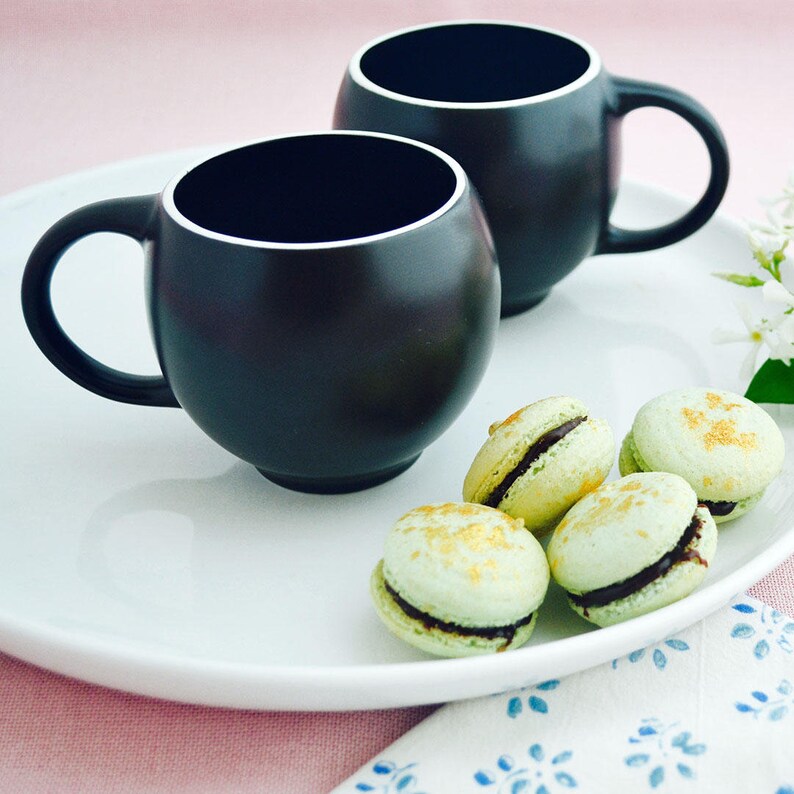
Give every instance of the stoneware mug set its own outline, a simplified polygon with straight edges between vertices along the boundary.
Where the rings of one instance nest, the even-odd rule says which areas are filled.
[[[117,198],[88,205],[64,217],[43,235],[28,259],[22,285],[23,312],[31,335],[48,360],[76,383],[103,397],[132,404],[182,407],[213,440],[278,484],[298,490],[330,493],[364,489],[403,472],[460,415],[486,370],[500,317],[523,312],[541,301],[554,285],[589,255],[635,252],[666,246],[693,233],[713,215],[724,193],[729,172],[726,146],[716,122],[698,102],[672,88],[608,75],[593,47],[566,34],[519,23],[458,21],[405,29],[368,43],[353,56],[338,94],[332,131],[264,139],[220,152],[178,173],[158,195]],[[61,254],[78,239],[95,232],[115,232],[135,238],[144,248],[147,309],[162,376],[137,376],[104,366],[80,349],[60,327],[51,303],[50,282]],[[662,227],[642,231],[617,228],[608,221],[618,188],[621,119],[644,105],[665,108],[689,121],[705,142],[712,164],[704,195],[682,218]]]

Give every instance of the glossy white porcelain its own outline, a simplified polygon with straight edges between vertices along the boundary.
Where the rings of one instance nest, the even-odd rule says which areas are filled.
[[[0,649],[45,668],[115,688],[185,702],[254,709],[359,709],[449,701],[525,685],[600,663],[669,635],[714,611],[794,551],[794,457],[754,513],[720,528],[720,548],[703,586],[684,601],[634,621],[598,631],[574,615],[553,585],[530,644],[517,652],[458,660],[432,659],[390,637],[369,606],[368,580],[392,521],[419,503],[459,499],[463,477],[490,424],[530,401],[552,394],[574,394],[611,422],[620,440],[640,404],[662,391],[694,383],[741,391],[738,369],[744,350],[711,345],[709,334],[716,325],[740,327],[732,303],[739,289],[709,276],[712,270],[753,268],[741,230],[733,221],[718,217],[685,242],[656,252],[588,260],[560,284],[539,308],[501,322],[497,348],[484,382],[463,415],[405,474],[375,489],[342,496],[313,496],[280,489],[215,445],[180,410],[138,407],[110,402],[84,391],[57,372],[36,349],[23,324],[17,292],[27,253],[47,226],[70,209],[99,198],[158,191],[172,174],[204,152],[194,150],[112,165],[37,186],[0,200],[0,324],[2,328],[2,478],[0,482]],[[146,373],[157,371],[145,321],[140,249],[129,240],[99,234],[68,251],[54,283],[55,305],[63,324],[78,343],[105,363]],[[690,202],[630,182],[622,188],[618,220],[626,226],[649,226],[677,216]],[[794,443],[794,414],[772,408],[792,450]]]

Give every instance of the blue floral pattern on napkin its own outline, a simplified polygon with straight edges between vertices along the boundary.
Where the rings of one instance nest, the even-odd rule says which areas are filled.
[[[526,698],[526,702],[528,711],[540,714],[547,714],[549,710],[549,706],[547,701],[548,693],[558,688],[561,682],[555,678],[538,684],[530,690],[530,694]],[[506,712],[508,717],[515,719],[524,712],[523,698],[519,695],[515,695],[508,699]]]
[[[756,718],[764,717],[773,722],[782,720],[790,714],[790,709],[794,704],[794,687],[790,681],[783,679],[771,694],[761,690],[753,690],[745,702],[736,702],[735,707],[740,713],[751,714]]]
[[[390,761],[381,760],[372,765],[370,771],[374,777],[369,777],[370,782],[358,781],[353,789],[357,792],[364,792],[372,794],[396,794],[401,791],[407,794],[425,794],[416,788],[418,782],[415,772],[416,763],[410,763],[401,767]]]
[[[677,794],[750,791],[762,794],[794,794],[794,755],[791,738],[794,727],[794,619],[744,594],[705,620],[662,641],[573,675],[548,679],[523,688],[445,706],[399,740],[378,760],[373,761],[333,794],[563,794],[567,792],[626,791],[635,794]],[[383,759],[411,759],[400,763]]]
[[[738,622],[733,626],[730,636],[734,639],[751,641],[753,655],[760,660],[764,660],[775,647],[788,654],[794,653],[794,622],[781,612],[766,605],[754,606],[749,603],[741,602],[733,605],[732,609],[748,617],[743,621]]]
[[[473,779],[481,787],[496,786],[492,791],[496,794],[547,794],[577,788],[577,781],[564,767],[573,756],[573,752],[568,750],[549,756],[540,743],[535,743],[528,748],[527,753],[529,760],[518,764],[510,755],[504,754],[497,759],[495,771],[481,769],[474,773]]]
[[[655,668],[661,672],[666,669],[671,650],[677,653],[690,650],[689,644],[683,640],[676,638],[669,638],[662,643],[665,648],[659,646],[652,649],[641,648],[630,653],[625,657],[621,657],[633,665],[644,659],[650,660]],[[612,661],[612,668],[617,670],[620,659],[616,659]]]
[[[624,758],[625,765],[632,768],[641,768],[646,771],[648,784],[651,789],[659,787],[671,773],[675,772],[682,778],[688,780],[695,779],[696,775],[690,759],[706,752],[707,746],[702,743],[693,743],[691,733],[687,731],[677,731],[673,735],[673,729],[679,727],[677,723],[666,725],[656,718],[643,719],[635,734],[628,739],[629,743],[642,746],[638,752],[633,752]]]

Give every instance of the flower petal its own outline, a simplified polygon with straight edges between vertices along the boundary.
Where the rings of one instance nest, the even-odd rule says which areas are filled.
[[[755,372],[757,356],[760,348],[760,343],[754,343],[745,357],[740,368],[740,377],[744,380],[750,380]]]
[[[790,291],[794,291],[794,256],[790,256],[781,263],[779,268],[779,272],[781,279],[781,283]]]
[[[781,341],[788,344],[794,344],[794,315],[789,315],[780,323],[776,329],[776,332]]]
[[[742,333],[723,329],[715,329],[710,336],[710,341],[715,344],[721,344],[743,342],[752,342],[750,335],[746,332]]]
[[[788,306],[794,306],[794,295],[781,283],[771,278],[769,281],[765,282],[762,288],[762,294],[765,301],[776,304],[782,304]]]

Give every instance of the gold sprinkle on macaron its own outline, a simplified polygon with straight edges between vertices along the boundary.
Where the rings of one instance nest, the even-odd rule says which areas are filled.
[[[434,552],[444,555],[450,555],[456,553],[461,544],[475,553],[480,553],[492,549],[510,549],[511,545],[505,536],[505,527],[488,527],[481,523],[472,523],[450,532],[448,527],[438,525],[422,527],[421,530],[428,544],[432,547]],[[515,526],[511,524],[511,528],[515,531]]]
[[[710,452],[717,446],[736,446],[746,451],[757,448],[757,436],[754,432],[738,433],[736,427],[736,421],[728,419],[715,421],[708,432],[703,435],[703,442],[706,450]]]
[[[682,416],[683,415],[689,429],[695,430],[703,424],[706,420],[706,416],[703,411],[695,410],[688,407],[685,407],[681,409]]]
[[[634,500],[633,494],[631,494],[618,504],[616,508],[618,512],[625,512],[629,511],[632,507]]]
[[[724,410],[729,411],[735,408],[742,408],[739,403],[725,401],[722,396],[713,392],[707,392],[705,398],[709,408],[713,410],[720,408]]]
[[[490,549],[510,549],[511,545],[505,537],[504,529],[500,527],[489,528],[479,523],[473,523],[454,531],[454,536],[460,540],[467,548],[476,553],[480,553]]]
[[[493,571],[497,569],[497,563],[492,557],[480,563],[469,566],[466,571],[469,579],[474,586],[479,585],[483,577],[484,571]]]

